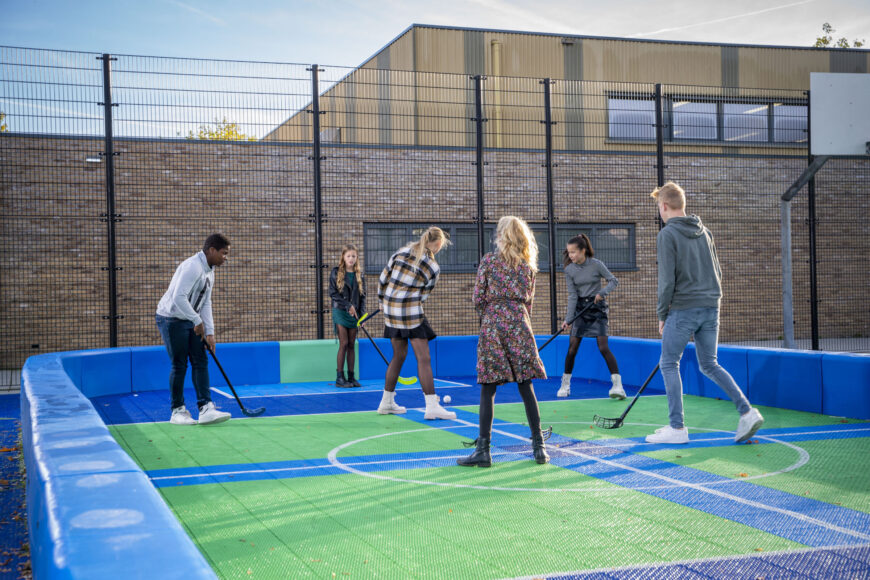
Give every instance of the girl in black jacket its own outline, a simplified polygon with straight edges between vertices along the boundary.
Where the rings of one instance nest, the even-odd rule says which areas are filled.
[[[332,301],[332,317],[339,340],[339,347],[337,357],[337,369],[336,386],[345,388],[362,386],[354,377],[355,353],[354,346],[357,334],[357,320],[365,313],[365,297],[364,280],[358,258],[357,248],[352,244],[346,244],[342,249],[339,266],[333,268],[329,279],[329,290]],[[345,360],[347,364],[347,378],[345,378],[344,370]]]

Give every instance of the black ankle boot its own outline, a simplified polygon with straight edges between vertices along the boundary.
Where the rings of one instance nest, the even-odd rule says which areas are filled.
[[[336,387],[345,388],[349,388],[353,386],[352,384],[348,382],[345,378],[344,371],[342,370],[337,370],[337,376],[335,382]]]
[[[361,387],[362,385],[355,379],[354,372],[349,370],[347,373],[347,383],[348,383],[353,387]]]
[[[540,429],[533,430],[532,437],[531,436],[535,461],[539,464],[544,464],[549,462],[550,458],[546,450],[546,447],[544,442],[545,438],[544,433],[542,433]]]
[[[474,443],[476,447],[474,452],[470,456],[456,460],[458,464],[464,466],[468,466],[491,467],[490,440],[489,438],[478,437]]]

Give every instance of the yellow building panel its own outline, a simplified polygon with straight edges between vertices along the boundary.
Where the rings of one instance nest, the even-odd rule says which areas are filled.
[[[489,32],[484,34],[486,55],[486,74],[508,76],[542,78],[562,78],[564,74],[564,62],[563,49],[560,38],[551,36],[539,36],[523,34]],[[501,45],[500,50],[494,44]],[[497,62],[499,53],[501,62]]]
[[[740,86],[804,90],[809,90],[809,72],[828,72],[830,68],[830,52],[821,50],[816,51],[781,48],[741,48],[739,52],[739,74]]]
[[[708,85],[720,85],[722,80],[721,63],[721,48],[716,46],[641,42],[626,40],[583,39],[583,78],[587,80]]]
[[[459,30],[417,28],[415,32],[416,36],[415,42],[417,65],[416,70],[429,72],[444,73],[465,73],[464,40],[464,32]]]

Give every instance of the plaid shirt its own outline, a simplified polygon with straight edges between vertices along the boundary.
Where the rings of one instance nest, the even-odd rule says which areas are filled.
[[[411,329],[420,326],[424,320],[423,304],[436,284],[441,269],[433,258],[426,254],[418,261],[411,255],[409,246],[395,252],[379,277],[378,297],[385,319],[386,326],[403,329]]]

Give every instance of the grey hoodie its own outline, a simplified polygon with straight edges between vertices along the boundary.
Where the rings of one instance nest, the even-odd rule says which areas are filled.
[[[662,321],[666,320],[669,310],[680,310],[705,307],[719,307],[721,296],[721,271],[712,234],[704,226],[697,215],[670,218],[657,236],[658,282],[658,298],[657,311],[658,319]]]

